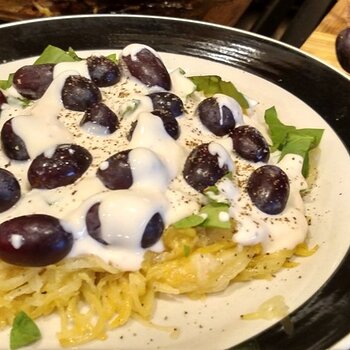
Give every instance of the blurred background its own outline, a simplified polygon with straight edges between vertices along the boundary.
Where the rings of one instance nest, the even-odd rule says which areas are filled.
[[[151,1],[131,0],[67,0],[63,1],[53,0],[0,0],[0,23],[27,19],[62,15],[83,14],[112,13],[156,15],[200,20],[234,27],[272,37],[297,47],[301,46],[325,15],[336,2],[336,0],[186,0],[173,1],[169,0],[155,0]]]

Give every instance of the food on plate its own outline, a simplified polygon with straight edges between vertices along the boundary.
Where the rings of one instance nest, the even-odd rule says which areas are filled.
[[[256,113],[253,103],[230,82],[213,75],[192,76],[178,67],[166,67],[160,54],[144,44],[129,44],[118,55],[81,57],[70,48],[67,52],[49,45],[33,64],[20,67],[6,80],[1,81],[1,119],[0,192],[4,198],[0,204],[0,327],[11,325],[18,313],[23,312],[34,319],[53,313],[60,315],[61,325],[58,338],[62,346],[75,346],[96,339],[106,339],[108,330],[125,325],[132,316],[151,321],[155,301],[158,293],[183,294],[195,297],[224,290],[231,283],[256,279],[269,279],[282,268],[293,265],[293,257],[313,254],[306,244],[308,228],[301,192],[308,187],[305,180],[310,170],[309,152],[320,144],[323,129],[299,129],[281,122],[274,107],[269,108],[262,117]]]
[[[335,46],[336,54],[338,61],[342,68],[349,73],[350,71],[350,28],[346,28],[341,31],[338,34],[336,38]]]

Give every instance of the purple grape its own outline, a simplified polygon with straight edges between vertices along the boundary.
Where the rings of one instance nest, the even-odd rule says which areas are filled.
[[[232,111],[228,107],[224,106],[220,107],[219,103],[215,97],[209,97],[204,100],[199,104],[197,109],[199,118],[204,126],[213,133],[218,136],[223,136],[227,134],[235,128],[236,122]]]
[[[183,114],[184,112],[184,106],[182,101],[179,97],[172,93],[166,92],[155,92],[157,93],[152,93],[147,96],[151,98],[154,110],[168,111],[173,117],[177,117]]]
[[[156,243],[160,238],[161,237],[164,230],[164,223],[162,218],[160,214],[156,212],[152,217],[147,224],[144,231],[141,242],[141,247],[145,249],[150,247]]]
[[[82,126],[86,123],[90,123],[98,125],[106,129],[106,134],[110,134],[116,131],[119,126],[119,121],[115,113],[108,107],[104,103],[100,102],[93,105],[87,109],[79,125]]]
[[[233,147],[237,154],[238,154],[243,158],[250,161],[255,162],[267,162],[269,158],[270,153],[268,145],[265,139],[261,133],[255,128],[247,125],[237,127],[232,131],[230,135],[233,141]]]
[[[135,54],[133,58],[131,55],[123,56],[122,55],[122,59],[131,75],[140,81],[144,84],[149,87],[158,86],[166,90],[171,90],[171,81],[170,76],[166,68],[161,60],[156,56],[147,48],[143,48]]]
[[[99,242],[107,246],[107,242],[102,238],[101,227],[101,223],[99,217],[99,211],[100,203],[96,203],[89,209],[86,215],[86,225],[88,233],[90,236]]]
[[[72,184],[81,177],[91,164],[92,160],[91,154],[84,148],[78,145],[70,144],[64,144],[58,146],[52,156],[48,157],[43,153],[36,157],[31,164],[28,170],[28,178],[29,182],[33,188],[44,189],[51,189]]]
[[[87,58],[87,63],[90,76],[92,81],[99,87],[106,87],[111,86],[119,82],[121,76],[119,68],[116,64],[109,59],[103,56],[91,56]]]
[[[1,132],[1,138],[2,148],[7,157],[13,160],[24,161],[29,159],[30,157],[24,142],[14,131],[12,126],[12,122],[14,118],[12,118],[4,123]]]
[[[0,212],[3,212],[9,209],[18,202],[21,196],[21,191],[20,186],[17,180],[12,173],[4,169],[0,168]]]
[[[29,99],[34,100],[38,99],[43,96],[48,87],[51,83],[53,79],[53,74],[54,64],[40,64],[38,65],[27,65],[22,67],[16,71],[13,77],[13,85],[18,92],[24,97]]]
[[[165,110],[155,110],[151,113],[157,116],[162,120],[164,127],[165,131],[167,132],[169,136],[176,140],[178,139],[180,135],[180,131],[179,126],[177,121],[172,115],[172,114]]]
[[[337,35],[335,45],[337,58],[339,63],[344,70],[350,73],[350,28],[346,28],[343,30]]]
[[[7,99],[1,90],[0,91],[0,111],[1,113],[1,108],[4,103],[7,103]]]
[[[183,170],[183,174],[184,178],[189,185],[198,191],[202,192],[208,187],[213,185],[226,174],[230,171],[228,167],[225,163],[222,167],[219,166],[218,157],[217,155],[213,155],[209,152],[208,143],[200,145],[193,149],[186,160],[185,165]]]
[[[63,87],[62,92],[62,99],[64,107],[71,110],[76,111],[86,111],[90,107],[95,104],[101,101],[102,98],[101,93],[97,86],[90,80],[84,77],[78,75],[74,75],[67,78]]]
[[[148,222],[146,226],[140,243],[141,247],[145,249],[155,244],[160,238],[164,230],[164,223],[162,218],[160,214],[156,212]],[[95,203],[88,211],[86,217],[86,223],[88,234],[93,238],[100,243],[105,245],[109,245],[110,243],[104,239],[101,230],[101,224],[99,214],[100,203]]]
[[[20,266],[32,266],[30,267],[44,266],[56,263],[64,258],[71,250],[73,243],[73,238],[72,234],[64,229],[57,218],[48,215],[38,214],[17,217],[2,223],[0,226],[0,258],[7,263]]]
[[[276,166],[272,165],[265,165],[260,167],[253,172],[249,178],[247,186],[247,190],[250,197],[255,206],[263,212],[272,215],[281,213],[284,209],[288,201],[290,188],[288,177],[283,170]]]
[[[111,190],[126,189],[130,188],[133,183],[132,173],[128,159],[130,150],[126,150],[115,154],[108,158],[104,163],[108,164],[108,168],[102,168],[100,167],[97,171],[96,175],[107,188]]]

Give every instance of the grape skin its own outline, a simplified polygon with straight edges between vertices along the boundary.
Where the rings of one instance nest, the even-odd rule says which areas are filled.
[[[100,102],[93,105],[87,109],[80,123],[80,126],[83,126],[84,124],[89,122],[103,127],[106,131],[106,134],[111,134],[116,131],[119,126],[119,121],[117,115],[108,107],[104,103]]]
[[[121,77],[120,69],[117,64],[116,64],[106,57],[102,56],[91,56],[87,58],[87,64],[90,76],[92,81],[99,87],[106,87],[111,86],[119,82]]]
[[[255,206],[263,212],[267,214],[273,215],[281,213],[284,209],[288,201],[290,188],[288,176],[286,174],[281,168],[273,165],[264,165],[264,166],[257,168],[248,179],[247,190],[250,197]]]
[[[0,213],[5,211],[9,209],[17,203],[21,196],[21,191],[19,183],[13,174],[6,169],[0,168]]]
[[[149,50],[146,48],[144,48],[136,54],[136,58],[134,59],[129,55],[121,57],[130,74],[144,84],[149,87],[157,86],[162,88],[167,91],[171,89],[171,81],[170,76],[166,68],[161,60],[157,57]]]
[[[235,128],[236,122],[233,115],[232,111],[228,107],[224,106],[220,107],[220,106],[215,97],[210,97],[205,99],[199,104],[197,109],[198,115],[203,125],[209,130],[213,133],[218,136],[222,136],[226,135]]]
[[[0,258],[7,263],[20,266],[30,266],[35,267],[40,266],[44,266],[55,263],[63,259],[70,251],[73,245],[73,237],[71,233],[64,230],[57,218],[48,215],[40,214],[33,214],[24,216],[17,217],[4,222],[0,226]],[[17,239],[18,247],[14,243]]]
[[[255,162],[267,162],[269,158],[270,154],[269,147],[265,139],[261,133],[255,128],[247,125],[235,127],[235,129],[229,134],[233,141],[233,147],[237,154],[243,158],[250,161]]]
[[[86,111],[90,107],[95,104],[101,101],[102,98],[101,93],[97,86],[90,80],[84,77],[78,75],[74,75],[67,78],[63,87],[62,92],[62,101],[65,108],[75,111]]]
[[[13,160],[24,161],[30,159],[27,149],[23,140],[19,136],[15,134],[12,125],[13,117],[5,122],[2,128],[1,133],[1,138],[2,148],[7,157]]]
[[[32,188],[45,189],[51,189],[71,184],[81,177],[91,164],[92,160],[91,154],[84,148],[78,145],[70,144],[64,144],[58,146],[51,157],[46,157],[44,153],[36,157],[31,164],[28,170],[28,179]]]
[[[39,64],[37,65],[27,65],[22,67],[16,71],[13,77],[13,85],[18,92],[24,97],[32,100],[36,100],[42,97],[46,90],[53,80],[53,76],[54,64]]]
[[[108,164],[108,168],[104,169],[100,166],[97,171],[96,175],[107,188],[111,190],[126,189],[130,188],[132,186],[133,182],[132,172],[130,166],[128,158],[130,150],[126,150],[115,154],[108,158],[104,163]]]
[[[208,147],[209,143],[205,143],[200,145],[193,149],[187,158],[184,166],[183,173],[184,178],[189,185],[198,191],[202,192],[208,187],[213,185],[226,174],[229,172],[228,166],[225,164],[221,167],[219,166],[218,157],[217,155],[212,155],[209,151]]]

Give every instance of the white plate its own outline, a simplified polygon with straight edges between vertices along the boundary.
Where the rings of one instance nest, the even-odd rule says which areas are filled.
[[[106,341],[93,342],[80,348],[87,349],[198,349],[205,350],[226,349],[250,338],[271,326],[278,320],[268,321],[263,320],[251,321],[242,321],[239,315],[255,311],[261,303],[275,295],[283,295],[291,313],[308,300],[327,280],[335,271],[344,257],[350,244],[348,205],[350,201],[350,184],[348,177],[350,170],[350,161],[348,152],[333,130],[318,114],[302,101],[287,91],[272,83],[247,72],[216,62],[188,56],[161,53],[167,67],[172,68],[182,67],[189,75],[204,74],[218,74],[225,80],[230,80],[246,95],[259,102],[257,109],[259,114],[263,114],[266,108],[276,106],[280,118],[284,123],[302,127],[324,128],[325,132],[319,148],[314,154],[312,158],[317,165],[318,175],[312,186],[312,192],[305,198],[307,213],[312,219],[310,230],[310,245],[319,244],[319,250],[312,257],[296,259],[301,263],[298,267],[281,271],[272,281],[254,281],[247,283],[238,283],[231,286],[224,292],[209,296],[204,300],[191,300],[185,297],[161,296],[157,301],[153,320],[157,324],[179,328],[180,332],[177,338],[170,337],[168,333],[147,327],[133,320],[123,327],[109,333]],[[55,316],[37,321],[44,338],[31,348],[35,349],[56,349],[60,348],[55,336],[59,326]],[[19,61],[2,65],[0,78],[4,78],[27,61]],[[8,349],[9,329],[0,333],[0,349]]]

